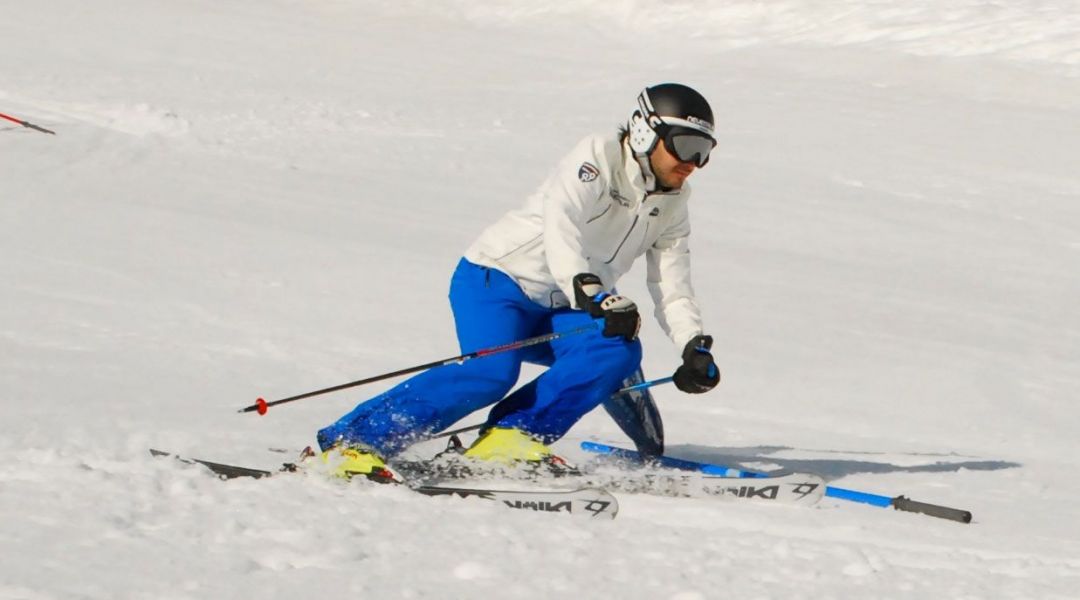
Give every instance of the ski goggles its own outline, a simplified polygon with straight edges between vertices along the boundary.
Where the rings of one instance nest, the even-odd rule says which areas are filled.
[[[711,150],[718,144],[715,139],[699,131],[683,127],[673,126],[667,128],[663,135],[666,148],[681,162],[694,163],[700,168],[707,164]]]

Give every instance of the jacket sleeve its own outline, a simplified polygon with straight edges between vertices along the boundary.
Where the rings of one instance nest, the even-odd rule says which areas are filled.
[[[596,151],[592,138],[587,138],[559,163],[556,171],[546,182],[543,203],[543,236],[548,268],[556,283],[573,306],[574,302],[573,277],[590,269],[584,248],[582,230],[593,206],[602,195],[608,178],[607,165],[601,152]]]
[[[678,220],[671,225],[647,252],[647,285],[655,305],[655,315],[659,323],[680,352],[693,337],[702,333],[701,313],[691,283],[688,239],[690,231],[688,216],[685,210]]]

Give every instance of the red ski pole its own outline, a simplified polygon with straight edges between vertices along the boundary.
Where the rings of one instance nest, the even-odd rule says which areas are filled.
[[[417,372],[431,368],[462,362],[475,358],[487,356],[498,353],[515,350],[596,329],[597,323],[593,323],[574,329],[546,334],[494,347],[479,350],[458,356],[428,363],[351,382],[278,400],[269,402],[259,397],[255,403],[239,410],[240,413],[255,412],[261,415],[266,414],[269,407],[345,389]]]
[[[8,120],[28,128],[36,130],[45,133],[55,135],[55,132],[39,126],[3,113],[0,113],[0,118]]]

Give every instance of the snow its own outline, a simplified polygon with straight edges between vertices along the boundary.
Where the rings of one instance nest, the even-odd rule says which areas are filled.
[[[0,111],[57,131],[53,137],[0,121],[0,453],[0,599],[393,597],[398,598],[1075,598],[1080,580],[1080,443],[1080,170],[1080,8],[1074,0],[861,1],[585,2],[550,7],[508,0],[378,4],[271,0],[81,3],[3,3]],[[600,524],[497,509],[478,501],[414,496],[403,490],[298,478],[220,483],[201,470],[150,458],[149,446],[267,469],[283,459],[267,447],[302,448],[322,426],[389,383],[274,408],[265,418],[235,412],[258,397],[277,398],[457,354],[445,297],[450,269],[479,230],[526,197],[577,138],[616,126],[643,85],[671,80],[689,83],[709,96],[719,118],[720,144],[710,166],[693,176],[694,277],[725,378],[718,390],[698,398],[658,388],[672,455],[819,472],[836,486],[972,509],[971,526],[833,500],[805,509],[620,495],[620,518]],[[605,414],[594,412],[555,447],[581,461],[580,440],[628,444]],[[678,357],[654,322],[645,319],[646,375],[669,375]],[[627,277],[620,290],[649,306],[640,268]]]

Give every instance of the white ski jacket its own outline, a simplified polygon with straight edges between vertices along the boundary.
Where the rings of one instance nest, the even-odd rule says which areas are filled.
[[[572,278],[585,271],[598,276],[609,291],[640,255],[647,255],[647,284],[654,302],[656,318],[680,351],[691,338],[702,333],[700,310],[691,285],[688,240],[690,229],[687,206],[690,189],[685,183],[680,190],[647,193],[642,170],[630,149],[615,136],[596,135],[585,138],[561,161],[555,171],[521,208],[511,211],[485,230],[465,253],[465,258],[476,264],[496,269],[513,278],[532,301],[551,308],[571,306],[574,295]]]

